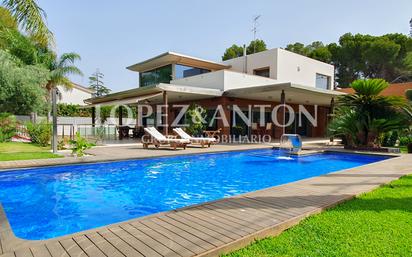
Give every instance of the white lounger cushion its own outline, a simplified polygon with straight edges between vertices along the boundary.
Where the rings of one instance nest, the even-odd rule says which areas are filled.
[[[143,129],[159,142],[172,143],[190,143],[190,140],[186,139],[177,139],[167,138],[156,129],[157,128],[152,127],[148,127]]]
[[[203,137],[193,137],[188,134],[181,128],[174,128],[176,129],[172,129],[183,139],[187,139],[193,141],[213,142],[216,142],[216,140],[215,138]]]

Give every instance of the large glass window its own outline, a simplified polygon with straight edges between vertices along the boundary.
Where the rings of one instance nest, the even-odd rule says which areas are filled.
[[[172,78],[172,65],[168,65],[155,69],[149,71],[141,72],[139,76],[140,83],[140,87],[142,87],[156,84],[161,83],[170,83],[170,82]]]
[[[210,72],[210,70],[199,68],[187,66],[179,64],[176,64],[175,67],[175,75],[176,79],[178,79],[193,76],[201,74]]]
[[[322,74],[316,73],[316,88],[325,89],[330,89],[330,76],[327,76]]]
[[[269,78],[270,76],[270,69],[268,66],[267,68],[263,68],[257,69],[254,70],[254,75],[265,77]]]

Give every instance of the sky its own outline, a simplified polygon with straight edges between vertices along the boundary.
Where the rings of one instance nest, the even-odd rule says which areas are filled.
[[[172,51],[214,61],[220,61],[224,50],[233,44],[244,45],[253,40],[253,17],[259,15],[257,38],[265,40],[268,48],[285,47],[288,43],[301,42],[307,44],[317,40],[326,43],[337,42],[340,36],[347,32],[380,35],[388,33],[409,33],[409,21],[412,17],[412,0],[406,0],[351,0],[339,1],[323,0],[299,1],[295,0],[271,1],[255,0],[251,1],[211,0],[204,1],[192,0],[147,1],[125,0],[119,1],[97,0],[38,0],[39,5],[47,12],[47,22],[56,39],[56,49],[58,53],[75,52],[81,55],[82,60],[76,64],[85,73],[83,77],[72,77],[72,81],[88,87],[90,75],[98,69],[105,74],[104,82],[113,92],[138,87],[138,73],[127,70],[128,66],[168,51]]]

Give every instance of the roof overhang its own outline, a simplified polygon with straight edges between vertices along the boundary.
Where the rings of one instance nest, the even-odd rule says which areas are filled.
[[[86,105],[85,107],[116,105],[134,105],[139,103],[152,104],[163,104],[163,92],[167,92],[168,102],[170,103],[197,100],[222,96],[222,90],[204,88],[176,85],[160,83],[156,85],[143,87],[119,92],[100,97],[90,98],[85,100]]]
[[[208,69],[213,71],[218,70],[230,68],[231,66],[216,62],[206,60],[185,55],[177,53],[171,52],[167,52],[162,54],[144,61],[135,64],[127,67],[127,69],[138,72],[142,72],[174,63],[189,66],[201,68]]]
[[[282,83],[266,85],[235,89],[229,90],[224,93],[224,96],[240,98],[246,99],[250,99],[266,101],[271,101],[280,102],[281,93],[283,89],[285,93],[286,102],[297,104],[299,104],[329,106],[331,99],[340,95],[346,94],[338,91],[321,89],[295,84],[289,83]]]

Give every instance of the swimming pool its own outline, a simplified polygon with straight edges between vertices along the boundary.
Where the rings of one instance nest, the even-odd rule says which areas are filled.
[[[266,188],[382,160],[388,157],[337,153],[327,153],[288,157],[280,155],[278,150],[265,149],[245,151],[181,156],[78,165],[59,166],[0,172],[0,200],[15,235],[24,239],[47,239],[155,213]]]

